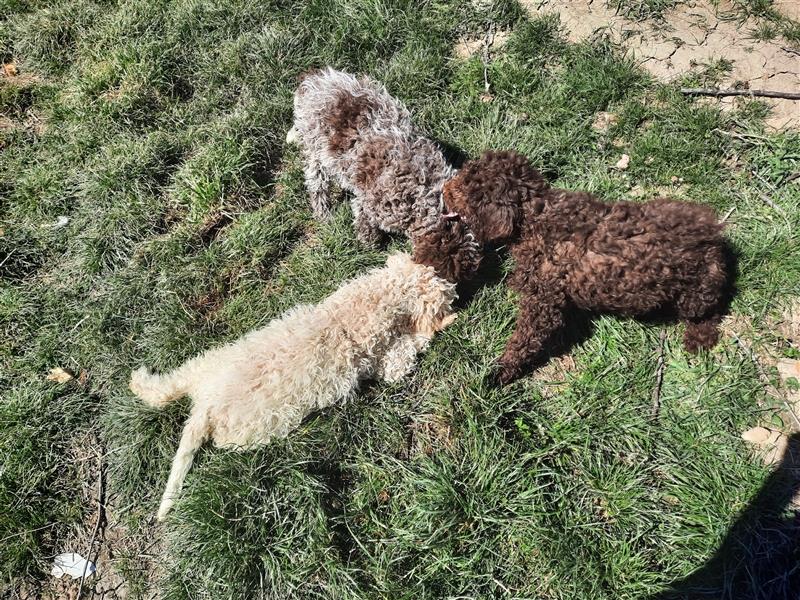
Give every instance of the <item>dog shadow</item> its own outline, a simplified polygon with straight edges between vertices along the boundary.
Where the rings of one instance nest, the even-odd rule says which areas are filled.
[[[800,595],[800,432],[789,436],[787,448],[783,458],[777,467],[733,524],[716,552],[708,562],[687,577],[672,583],[668,589],[654,596],[649,600],[772,599],[796,600]]]
[[[434,143],[438,145],[447,162],[455,169],[461,169],[463,165],[469,158],[467,154],[460,148],[436,138],[431,138]]]
[[[474,299],[477,294],[485,288],[499,284],[503,278],[503,268],[504,256],[500,253],[491,249],[485,249],[484,253],[477,271],[471,278],[458,282],[457,287],[458,298],[454,305],[455,308],[459,310],[467,307]]]

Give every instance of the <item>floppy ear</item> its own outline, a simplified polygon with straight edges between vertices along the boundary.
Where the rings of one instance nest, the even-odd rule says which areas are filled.
[[[453,282],[469,278],[474,275],[478,268],[482,258],[482,251],[480,245],[476,242],[464,223],[457,221],[451,221],[441,220],[436,226],[425,232],[412,238],[414,262],[432,267],[438,277]]]
[[[498,241],[512,237],[515,235],[521,209],[518,203],[510,204],[502,204],[497,202],[493,202],[484,206],[480,211],[481,218],[479,223],[475,223],[475,228],[479,230],[479,237],[484,240],[489,241]]]
[[[402,252],[398,252],[391,255],[387,258],[386,265],[388,267],[395,269],[411,266],[412,261],[410,255],[406,253]]]
[[[438,330],[440,331],[450,325],[456,320],[458,315],[455,313],[453,313],[448,316],[443,318],[440,322],[438,326]]]

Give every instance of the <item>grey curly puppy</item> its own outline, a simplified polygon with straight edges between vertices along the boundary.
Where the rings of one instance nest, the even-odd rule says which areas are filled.
[[[304,75],[294,95],[294,125],[287,135],[287,142],[297,142],[301,146],[305,161],[305,179],[315,217],[325,218],[329,215],[331,202],[330,188],[333,182],[352,194],[352,206],[358,240],[375,246],[386,233],[405,233],[414,242],[442,227],[452,215],[444,214],[442,198],[443,185],[457,172],[448,163],[438,145],[415,131],[408,108],[391,96],[382,85],[366,77],[358,77],[328,68]],[[465,229],[465,242],[473,243],[471,232]]]

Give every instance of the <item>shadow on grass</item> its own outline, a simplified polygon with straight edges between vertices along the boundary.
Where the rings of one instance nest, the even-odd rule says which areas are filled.
[[[800,597],[800,506],[796,503],[800,489],[800,432],[791,436],[783,459],[730,529],[715,555],[702,567],[684,579],[673,583],[667,590],[655,596],[650,600],[705,599],[732,599],[795,600]]]

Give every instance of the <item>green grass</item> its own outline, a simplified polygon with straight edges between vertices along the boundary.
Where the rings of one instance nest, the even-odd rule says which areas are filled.
[[[740,258],[739,293],[732,309],[766,335],[770,316],[800,288],[798,245],[800,194],[790,176],[800,170],[800,136],[762,131],[763,106],[754,102],[729,115],[653,82],[608,42],[572,45],[560,38],[556,19],[530,21],[515,3],[359,0],[114,2],[1,0],[0,56],[17,62],[19,76],[0,83],[0,111],[14,126],[0,129],[0,571],[9,590],[26,578],[44,578],[67,533],[85,519],[76,472],[70,449],[90,429],[105,445],[109,494],[133,536],[149,531],[187,407],[184,401],[161,413],[144,407],[126,390],[129,372],[142,364],[167,370],[204,348],[236,338],[299,302],[318,301],[349,277],[383,261],[386,252],[363,249],[354,239],[348,207],[342,206],[329,224],[310,217],[298,152],[284,146],[296,74],[322,64],[372,74],[412,108],[421,130],[474,156],[486,148],[516,147],[564,187],[589,190],[611,200],[626,199],[633,187],[707,203],[723,214],[733,207],[728,234]],[[660,328],[605,316],[596,320],[590,335],[570,352],[575,366],[556,387],[541,374],[502,391],[488,388],[484,378],[514,325],[514,299],[502,284],[482,288],[403,384],[370,386],[352,402],[316,415],[289,439],[243,454],[204,448],[171,518],[163,528],[165,573],[157,582],[142,579],[135,550],[117,564],[138,594],[157,593],[168,599],[262,597],[395,598],[457,597],[644,598],[697,570],[713,555],[731,524],[766,479],[767,471],[752,460],[738,435],[768,414],[775,401],[764,394],[754,365],[728,337],[709,356],[689,357],[680,346],[681,328],[668,326],[660,413],[651,414]],[[489,21],[513,34],[487,67],[493,101],[482,102],[484,67],[479,57],[458,61],[451,50],[459,37],[481,35]],[[591,129],[595,114],[607,109],[620,117],[608,133]],[[55,365],[85,376],[63,385],[44,380]],[[612,168],[623,152],[632,157],[625,173]],[[759,194],[768,194],[787,216],[765,205]],[[51,227],[62,214],[71,220],[62,228]]]

